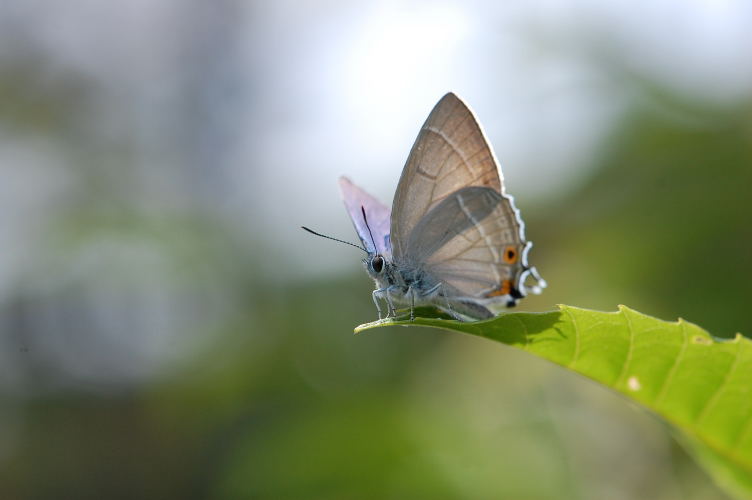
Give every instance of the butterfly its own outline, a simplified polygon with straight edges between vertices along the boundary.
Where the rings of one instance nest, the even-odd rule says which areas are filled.
[[[343,176],[339,181],[342,198],[367,255],[363,262],[377,288],[371,294],[381,320],[383,311],[379,301],[385,301],[388,316],[396,316],[396,304],[410,305],[411,320],[416,306],[431,305],[460,320],[475,320],[491,318],[499,308],[513,306],[529,292],[540,293],[546,284],[535,268],[528,265],[527,256],[532,244],[525,239],[523,222],[511,196],[505,194],[499,164],[476,118],[464,102],[453,93],[448,93],[439,100],[423,125],[413,146],[401,175],[391,209]]]

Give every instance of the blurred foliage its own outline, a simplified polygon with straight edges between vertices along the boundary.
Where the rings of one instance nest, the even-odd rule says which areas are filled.
[[[684,101],[646,85],[632,112],[604,148],[593,176],[579,191],[570,194],[548,213],[566,216],[532,222],[540,251],[555,259],[546,266],[554,287],[566,287],[568,292],[560,294],[568,303],[610,310],[618,302],[658,317],[681,317],[702,325],[717,336],[729,337],[738,332],[750,334],[752,324],[745,314],[748,300],[752,295],[752,261],[749,250],[752,246],[752,219],[747,188],[752,185],[752,103],[740,104],[732,109],[718,109]]]

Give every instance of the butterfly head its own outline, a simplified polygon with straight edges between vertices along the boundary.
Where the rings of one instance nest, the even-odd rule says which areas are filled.
[[[388,256],[376,253],[371,253],[362,261],[369,275],[376,283],[379,288],[391,286],[403,282],[398,277],[398,273],[396,273],[394,264]]]
[[[367,266],[369,273],[376,276],[380,275],[384,272],[385,268],[385,260],[382,255],[377,254],[367,259]]]

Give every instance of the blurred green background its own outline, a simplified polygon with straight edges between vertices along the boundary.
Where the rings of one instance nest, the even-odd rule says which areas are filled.
[[[302,223],[338,237],[357,239],[337,195],[336,177],[344,173],[388,202],[417,131],[436,100],[452,89],[473,105],[503,165],[508,192],[514,194],[535,245],[530,258],[550,284],[544,295],[523,300],[521,310],[546,311],[560,303],[611,311],[620,303],[665,319],[685,318],[720,336],[752,332],[748,311],[752,292],[752,63],[752,8],[745,2],[470,2],[147,2],[12,2],[0,8],[0,498],[547,499],[726,499],[656,418],[592,383],[523,353],[479,339],[415,328],[351,335],[353,326],[376,318],[358,251],[302,233]]]

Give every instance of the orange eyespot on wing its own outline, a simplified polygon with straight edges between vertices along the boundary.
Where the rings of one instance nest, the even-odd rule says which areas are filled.
[[[487,299],[488,298],[507,295],[511,293],[513,286],[513,281],[512,280],[503,280],[498,288],[486,294]]]
[[[514,264],[518,259],[518,252],[516,246],[512,245],[509,245],[504,248],[504,250],[502,254],[502,258],[506,264]]]

